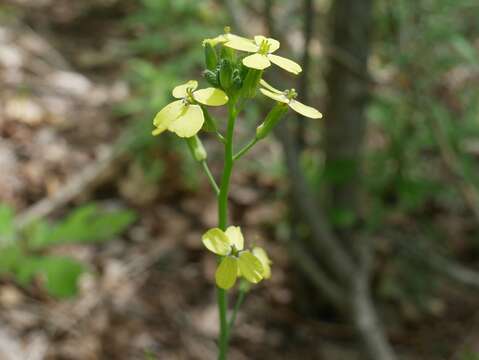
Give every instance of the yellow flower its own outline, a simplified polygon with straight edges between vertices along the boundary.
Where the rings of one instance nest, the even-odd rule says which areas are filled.
[[[263,268],[263,277],[268,280],[271,276],[271,266],[272,262],[263,248],[259,247],[254,247],[252,250],[253,255],[260,260],[261,263]]]
[[[228,96],[221,90],[213,87],[197,90],[198,84],[196,80],[191,80],[186,83],[175,87],[172,92],[173,97],[179,99],[165,106],[154,118],[153,123],[156,128],[151,134],[158,135],[167,130],[176,133],[179,137],[183,137],[187,138],[196,135],[202,127],[204,122],[204,115],[200,105],[197,103],[210,106],[220,106],[228,103]]]
[[[242,276],[252,283],[258,283],[265,277],[264,269],[262,265],[261,260],[248,250],[244,250],[244,239],[240,228],[235,226],[229,226],[225,232],[218,228],[214,228],[207,231],[202,237],[202,241],[206,248],[212,252],[223,257],[216,271],[215,278],[217,286],[224,289],[229,289],[234,285],[238,276]]]
[[[224,29],[224,34],[219,35],[214,38],[210,38],[206,39],[203,40],[203,45],[204,47],[206,42],[207,43],[211,44],[214,48],[217,44],[223,44],[229,41],[238,41],[242,42],[243,41],[249,42],[251,41],[243,37],[233,34],[230,33],[231,28],[227,25]]]
[[[263,87],[259,89],[264,95],[270,98],[279,102],[287,104],[293,110],[302,115],[313,119],[317,119],[322,118],[323,115],[317,110],[314,108],[306,105],[296,100],[297,94],[295,90],[293,89],[282,91],[276,89],[270,85],[265,81],[261,79],[259,84]]]
[[[254,42],[243,38],[240,39],[234,38],[229,39],[224,45],[231,48],[242,51],[254,53],[253,55],[246,56],[242,61],[245,66],[259,70],[263,70],[271,65],[271,62],[284,69],[294,74],[299,74],[302,70],[301,66],[295,62],[286,58],[273,54],[280,46],[280,42],[274,39],[258,35],[254,37]]]

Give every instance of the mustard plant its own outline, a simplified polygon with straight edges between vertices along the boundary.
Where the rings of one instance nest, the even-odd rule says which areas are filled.
[[[174,88],[171,95],[176,99],[158,112],[153,121],[154,126],[153,135],[158,135],[168,130],[185,139],[194,159],[200,163],[217,198],[218,206],[218,227],[206,230],[201,239],[204,246],[218,257],[218,265],[215,276],[220,327],[218,343],[218,360],[227,359],[229,341],[238,310],[251,286],[271,277],[271,261],[265,250],[259,247],[247,248],[240,226],[228,224],[228,197],[232,172],[235,163],[261,140],[267,137],[290,108],[307,118],[318,119],[323,115],[317,110],[303,104],[296,99],[298,95],[294,89],[281,91],[270,85],[262,79],[264,71],[270,67],[272,63],[293,74],[299,74],[302,70],[300,65],[289,59],[274,54],[280,47],[280,41],[259,35],[249,39],[230,33],[229,28],[225,28],[225,33],[203,41],[206,68],[202,74],[209,87],[198,90],[198,82],[192,79]],[[255,98],[258,94],[258,88],[261,94],[275,101],[270,111],[258,126],[251,140],[237,152],[234,151],[234,134],[236,120],[248,100]],[[223,171],[218,185],[207,163],[207,153],[198,135],[201,131],[212,132],[224,147]],[[207,112],[210,106],[227,106],[226,134],[221,133],[216,120]],[[240,278],[238,298],[228,318],[228,298],[229,292]]]

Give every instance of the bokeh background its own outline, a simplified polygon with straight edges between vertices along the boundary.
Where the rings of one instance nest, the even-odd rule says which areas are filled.
[[[213,277],[217,260],[200,245],[201,232],[216,225],[216,201],[198,165],[190,159],[184,142],[170,135],[151,137],[153,115],[170,100],[171,87],[193,78],[200,80],[203,67],[202,39],[220,34],[227,24],[240,36],[269,35],[281,40],[279,54],[299,61],[305,71],[296,79],[272,67],[266,78],[279,88],[297,88],[300,100],[321,110],[325,117],[317,122],[290,113],[271,137],[238,162],[231,186],[232,223],[241,225],[247,241],[267,248],[274,263],[272,279],[252,288],[241,310],[232,340],[231,359],[418,360],[479,360],[479,52],[479,4],[477,0],[81,0],[2,0],[0,8],[0,359],[215,359],[218,324]],[[235,136],[237,144],[246,143],[272,103],[260,97],[242,113]],[[222,166],[222,148],[210,134],[203,135],[213,173],[218,177]]]

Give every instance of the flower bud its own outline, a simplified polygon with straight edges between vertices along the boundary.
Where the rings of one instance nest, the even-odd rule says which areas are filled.
[[[232,85],[233,79],[232,81],[233,70],[231,62],[227,59],[222,59],[220,63],[219,80],[221,86],[224,90],[228,90]]]
[[[242,91],[242,95],[246,98],[252,98],[256,95],[256,91],[263,72],[262,70],[252,69],[248,69],[248,72],[247,72],[243,82]]]
[[[201,141],[197,135],[195,135],[195,136],[187,138],[186,139],[189,148],[192,154],[196,161],[200,162],[206,160],[207,156],[207,153]]]
[[[209,70],[205,70],[203,73],[204,78],[206,79],[208,83],[215,87],[219,87],[220,83],[219,85],[218,73],[215,71]]]
[[[232,79],[233,85],[236,89],[240,89],[243,83],[240,70],[236,69],[233,72]]]
[[[209,41],[205,41],[203,45],[204,47],[204,51],[206,68],[209,70],[213,71],[216,67],[218,63],[218,61],[217,54],[215,49]]]
[[[223,59],[227,59],[231,61],[233,61],[234,57],[234,50],[228,47],[222,45],[220,53],[220,57]]]
[[[264,139],[271,131],[276,125],[286,112],[287,112],[288,108],[287,104],[282,103],[278,102],[270,111],[266,117],[263,123],[257,127],[256,132],[256,139],[259,140]]]

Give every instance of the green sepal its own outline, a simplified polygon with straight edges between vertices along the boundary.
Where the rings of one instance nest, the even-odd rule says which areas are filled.
[[[238,68],[233,71],[232,78],[233,85],[235,89],[239,89],[242,87],[243,81],[243,80],[241,76],[241,72]]]
[[[278,102],[270,111],[267,115],[263,123],[257,127],[256,132],[256,139],[260,140],[265,138],[277,124],[281,118],[285,115],[288,110],[287,104],[281,103]]]
[[[223,59],[229,59],[227,60],[233,61],[234,57],[235,50],[234,50],[231,48],[224,46],[222,46],[221,49],[220,54],[220,58]]]
[[[197,135],[195,135],[195,136],[187,138],[186,139],[189,148],[195,160],[199,162],[203,161],[207,159],[207,153],[201,141]]]
[[[220,85],[217,71],[207,70],[206,69],[203,73],[203,76],[208,83],[214,87],[219,87]]]
[[[242,96],[246,98],[251,98],[255,97],[259,82],[262,76],[263,72],[263,70],[252,69],[248,69],[248,71],[244,79],[242,89]]]
[[[206,68],[211,71],[215,70],[216,67],[218,63],[218,59],[217,54],[215,49],[211,44],[210,42],[206,41],[204,44],[204,51]]]
[[[220,63],[219,80],[221,87],[225,90],[227,90],[231,88],[233,81],[232,77],[233,75],[233,68],[231,62],[227,59],[221,59]]]

